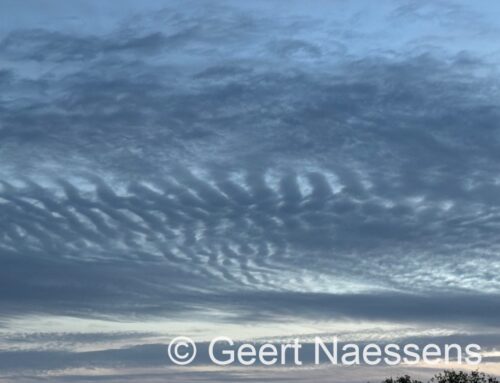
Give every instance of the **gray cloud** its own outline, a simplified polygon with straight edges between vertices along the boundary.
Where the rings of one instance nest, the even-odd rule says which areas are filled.
[[[288,318],[373,320],[466,327],[476,334],[495,327],[500,313],[495,309],[500,289],[498,253],[499,208],[497,164],[499,160],[498,58],[492,37],[498,29],[495,5],[467,5],[451,2],[384,2],[373,13],[364,5],[329,4],[331,14],[317,7],[291,3],[285,10],[276,3],[251,5],[218,3],[210,7],[194,2],[190,8],[171,2],[152,13],[152,4],[145,4],[142,12],[130,4],[97,29],[95,19],[76,29],[70,12],[49,28],[46,22],[20,22],[20,26],[2,28],[0,47],[0,258],[0,324],[31,314],[121,320],[132,318],[200,319],[209,312],[218,312],[209,320],[241,323]],[[44,358],[63,361],[72,356],[47,354]]]
[[[168,367],[171,363],[166,356],[167,344],[140,344],[133,346],[92,351],[79,352],[68,350],[29,350],[0,351],[0,368],[7,373],[13,373],[17,371],[24,371],[29,373],[59,371],[67,369],[88,368],[95,369],[124,367],[130,369],[138,368],[147,369],[162,368],[165,375],[169,373]],[[458,345],[463,349],[472,342],[482,341],[486,344],[498,346],[498,335],[494,334],[467,336],[458,334],[444,337],[418,337],[399,339],[400,345],[413,344],[417,345],[421,351],[428,343],[436,344],[444,350],[446,345]],[[299,373],[302,368],[306,369],[315,363],[314,343],[302,340],[299,360],[303,363],[303,367],[296,367],[294,372]],[[197,342],[198,356],[194,362],[197,367],[214,364],[209,359],[208,342]],[[214,347],[214,354],[220,358],[222,350],[235,349],[242,344],[237,342],[232,348],[222,342]],[[368,340],[353,342],[361,348],[374,340]],[[353,341],[338,342],[338,350],[342,350],[345,345]],[[332,337],[322,336],[326,345],[332,341]],[[320,360],[323,367],[330,362],[325,358]],[[457,353],[450,353],[450,360],[456,360]],[[227,374],[231,377],[232,368],[227,367]],[[376,342],[382,347],[389,342]],[[250,376],[255,373],[255,368],[250,368]],[[486,361],[495,361],[495,357],[489,357]],[[258,347],[262,343],[252,342]],[[256,367],[263,367],[257,361]],[[236,361],[234,366],[241,367]],[[280,343],[275,343],[278,349]],[[283,367],[284,371],[290,370]],[[287,359],[291,356],[287,354]]]
[[[210,180],[199,178],[186,171],[178,171],[175,177],[161,185],[138,183],[131,185],[120,195],[102,180],[94,177],[87,181],[86,193],[65,180],[46,188],[30,181],[19,187],[4,183],[0,208],[5,217],[1,249],[3,258],[1,299],[4,313],[41,312],[95,316],[107,314],[180,315],[186,311],[228,307],[231,314],[240,311],[247,320],[277,315],[352,317],[391,320],[495,323],[498,314],[488,309],[496,299],[496,277],[487,263],[494,255],[475,256],[476,267],[467,261],[473,252],[471,242],[488,239],[491,247],[494,243],[494,231],[487,230],[492,219],[468,225],[469,217],[458,209],[441,209],[438,202],[425,207],[395,201],[387,206],[358,185],[359,201],[344,189],[334,193],[326,177],[320,173],[309,173],[302,178],[309,184],[308,195],[302,195],[297,176],[292,174],[284,176],[272,187],[260,173],[249,174],[244,183],[236,183],[219,171]],[[348,281],[341,294],[315,293],[318,288],[328,290],[335,277]],[[379,293],[358,291],[361,281],[378,287]],[[433,278],[428,278],[429,268],[435,268]],[[442,252],[434,264],[435,251]],[[324,278],[310,281],[310,275]],[[283,283],[292,276],[296,282]],[[486,288],[492,295],[482,295]]]

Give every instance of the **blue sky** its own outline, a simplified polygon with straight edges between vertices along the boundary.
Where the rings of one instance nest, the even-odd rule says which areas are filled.
[[[500,5],[490,1],[290,1],[137,2],[63,1],[3,1],[0,11],[0,381],[166,381],[292,381],[332,381],[363,381],[405,371],[426,376],[430,369],[422,367],[295,370],[281,369],[216,370],[202,366],[179,370],[167,365],[164,346],[173,336],[188,335],[203,343],[216,333],[242,340],[338,335],[347,340],[470,341],[481,344],[486,354],[482,370],[500,374],[496,352],[499,348],[500,249],[499,148],[499,62]]]

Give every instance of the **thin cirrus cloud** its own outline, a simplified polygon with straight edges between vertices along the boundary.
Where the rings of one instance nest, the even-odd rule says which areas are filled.
[[[0,325],[7,339],[22,329],[15,327],[19,317],[70,317],[94,321],[204,320],[207,328],[214,322],[257,327],[268,323],[348,320],[451,328],[457,338],[494,332],[500,313],[495,309],[500,291],[498,252],[499,207],[498,148],[498,54],[490,39],[498,28],[492,15],[499,12],[493,4],[482,3],[386,1],[375,7],[363,2],[310,5],[292,1],[287,9],[278,3],[218,2],[212,7],[194,1],[189,8],[176,3],[112,6],[77,2],[36,12],[8,2],[2,7],[19,16],[17,24],[7,20],[1,28],[0,53],[0,215]],[[39,355],[9,353],[22,367]],[[68,359],[54,343],[48,351],[47,359]],[[46,369],[81,368],[85,363],[60,363]]]

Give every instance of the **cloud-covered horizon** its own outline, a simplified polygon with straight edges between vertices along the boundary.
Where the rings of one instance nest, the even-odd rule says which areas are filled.
[[[305,3],[218,1],[213,3],[164,1],[143,3],[51,2],[42,10],[37,2],[18,3],[6,0],[0,7],[5,19],[0,29],[0,349],[10,364],[27,367],[36,359],[54,361],[54,371],[87,366],[67,364],[57,331],[72,334],[78,347],[131,348],[158,344],[183,330],[201,336],[227,328],[248,338],[314,333],[336,333],[346,323],[374,328],[369,338],[388,337],[389,328],[432,337],[436,334],[483,339],[490,350],[498,349],[499,298],[500,158],[498,67],[500,56],[496,41],[500,8],[491,2],[447,1],[344,1]],[[34,345],[22,355],[15,348],[23,348],[17,334],[22,334]],[[63,330],[41,327],[54,320]],[[160,323],[168,328],[152,329],[150,323]],[[92,346],[78,343],[87,335]],[[91,379],[86,372],[74,381]],[[40,334],[55,338],[46,344]],[[118,330],[126,322],[132,330]]]

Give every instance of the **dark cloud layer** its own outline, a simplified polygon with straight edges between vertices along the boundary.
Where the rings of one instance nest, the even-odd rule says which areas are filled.
[[[0,34],[0,321],[6,327],[26,315],[56,315],[113,320],[202,318],[210,313],[210,321],[241,323],[264,321],[340,319],[464,327],[475,333],[497,327],[500,265],[498,261],[500,218],[498,52],[491,42],[498,29],[493,6],[442,2],[386,1],[375,9],[367,4],[336,2],[326,7],[291,2],[287,8],[277,3],[190,3],[189,7],[171,1],[160,6],[123,4],[123,10],[77,6],[53,22],[33,14],[31,23],[21,16],[17,26],[6,20]],[[52,354],[26,356],[42,364],[74,358],[57,349]],[[87,12],[107,19],[102,24],[90,17],[82,24],[72,24]],[[30,15],[9,2],[7,14]]]
[[[486,263],[474,268],[467,260],[473,253],[472,245],[486,241],[495,245],[495,232],[488,229],[491,221],[468,224],[469,217],[459,208],[440,209],[438,203],[420,206],[394,201],[388,206],[358,186],[359,201],[347,192],[349,177],[339,178],[343,189],[335,194],[323,174],[312,172],[303,176],[311,187],[306,197],[301,194],[296,175],[283,176],[273,189],[259,173],[249,174],[244,182],[237,184],[220,172],[207,182],[184,170],[161,185],[131,184],[121,196],[102,180],[94,178],[86,183],[93,187],[82,193],[74,184],[62,180],[48,188],[29,181],[19,188],[5,182],[1,193],[3,221],[1,292],[4,313],[43,312],[97,316],[104,314],[162,314],[179,315],[186,310],[247,302],[245,316],[255,311],[255,318],[282,312],[301,316],[324,311],[325,315],[405,320],[428,319],[458,321],[476,320],[494,323],[498,313],[485,314],[497,297],[477,293],[486,286],[493,294],[497,278],[486,265],[495,255],[475,256],[475,261]],[[336,277],[346,280],[344,296],[336,294],[306,295],[316,288],[331,289]],[[355,293],[361,280],[387,293]],[[439,267],[442,274],[427,275],[432,267]],[[308,280],[308,274],[323,276],[324,280]],[[440,256],[436,266],[432,253],[438,251]],[[295,282],[283,283],[287,278],[295,278]],[[432,289],[438,289],[427,298]]]
[[[66,369],[89,368],[114,368],[118,367],[135,368],[164,368],[172,364],[166,356],[167,344],[142,344],[134,346],[93,351],[77,352],[69,350],[50,351],[44,350],[28,350],[0,351],[0,370],[12,373],[18,371],[41,372],[58,371]],[[482,341],[486,345],[498,345],[499,339],[498,334],[489,334],[481,336],[464,336],[456,335],[444,337],[420,337],[399,339],[399,345],[416,345],[420,356],[422,350],[427,344],[432,343],[445,350],[446,345],[455,345],[464,351],[468,344],[475,344],[476,340]],[[303,364],[304,369],[315,363],[315,343],[302,339],[299,359]],[[195,366],[208,366],[212,363],[209,356],[209,342],[197,342],[198,356],[194,362]],[[222,351],[235,350],[243,343],[237,341],[232,347],[224,342],[218,342],[213,350],[215,356],[221,360],[226,358]],[[338,342],[339,361],[343,352],[344,346],[348,344],[356,344],[361,350],[372,340],[366,340],[354,343],[342,341]],[[323,343],[331,348],[333,337],[323,336]],[[331,362],[321,352],[320,357],[320,364],[324,366]],[[450,360],[455,360],[458,356],[456,349],[449,353]],[[281,360],[281,355],[280,343],[274,343],[278,350],[278,360]],[[258,350],[264,342],[252,342]],[[293,353],[287,352],[284,359],[293,358]],[[390,342],[378,342],[382,349]],[[262,367],[261,363],[257,361],[254,367]],[[234,366],[242,366],[236,359]],[[494,357],[484,360],[487,361],[495,361]],[[466,357],[464,352],[461,358]],[[401,352],[401,356],[406,356]]]

